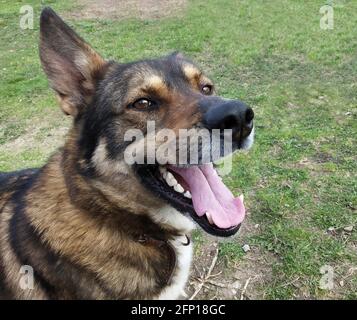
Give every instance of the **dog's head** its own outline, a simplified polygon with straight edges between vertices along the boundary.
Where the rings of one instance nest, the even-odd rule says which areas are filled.
[[[174,219],[181,219],[184,224],[194,220],[205,230],[213,235],[226,236],[234,234],[239,228],[245,213],[242,197],[234,198],[217,174],[211,162],[224,155],[223,143],[213,146],[214,135],[221,143],[229,135],[230,151],[249,148],[253,140],[253,110],[240,101],[223,99],[217,96],[213,82],[192,62],[179,53],[174,53],[163,58],[126,63],[107,62],[85,42],[50,9],[46,7],[41,14],[40,43],[40,54],[42,65],[57,96],[62,109],[65,113],[73,116],[80,169],[86,176],[111,186],[115,193],[116,185],[127,198],[135,197],[135,201],[141,203],[140,209],[155,206],[155,210],[168,205],[176,209],[160,214],[173,215],[159,218],[175,226]]]

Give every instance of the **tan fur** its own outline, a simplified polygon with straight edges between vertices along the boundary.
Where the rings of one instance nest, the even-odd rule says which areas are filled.
[[[213,85],[211,80],[206,76],[196,67],[190,64],[185,63],[182,67],[184,73],[186,77],[193,87],[200,89],[202,86],[207,85]]]
[[[45,9],[41,17],[40,56],[43,67],[65,113],[73,116],[74,124],[67,137],[64,147],[58,150],[40,171],[20,173],[8,179],[6,175],[0,175],[6,185],[0,188],[0,290],[0,298],[31,299],[132,299],[177,298],[188,277],[192,246],[182,244],[181,240],[194,228],[193,222],[150,191],[123,158],[124,150],[110,153],[110,147],[122,147],[124,134],[128,129],[135,128],[144,131],[148,121],[155,121],[158,131],[169,127],[177,136],[180,129],[194,128],[202,119],[197,103],[203,96],[198,88],[206,79],[199,70],[188,63],[184,63],[183,70],[189,80],[185,90],[180,89],[181,79],[176,86],[169,86],[161,69],[155,70],[150,63],[141,62],[125,70],[118,78],[110,78],[120,67],[104,60],[50,9]],[[149,92],[160,100],[160,109],[154,112],[139,112],[129,107],[135,100],[146,96]],[[35,289],[23,290],[19,284],[21,277],[19,270],[23,264],[35,265]],[[104,135],[107,123],[104,118],[101,130],[92,126],[99,115],[104,117],[110,114],[110,135]],[[97,105],[98,89],[107,103]],[[85,117],[95,116],[93,123]],[[98,111],[106,107],[104,116]],[[151,142],[145,136],[144,145]],[[84,154],[90,149],[90,157]],[[122,81],[129,75],[127,82]],[[86,134],[91,137],[88,142]]]
[[[184,64],[182,68],[184,72],[184,73],[188,79],[197,79],[201,74],[200,70],[198,69],[194,66],[190,64]]]
[[[115,189],[110,190],[110,186],[97,182],[90,186],[80,177],[72,172],[70,165],[77,158],[72,155],[66,162],[67,167],[61,165],[63,154],[58,152],[50,161],[43,170],[39,179],[33,187],[30,194],[26,198],[26,215],[30,223],[41,235],[42,240],[57,254],[95,274],[106,287],[110,288],[119,297],[130,297],[134,295],[138,298],[148,298],[153,297],[159,293],[153,289],[156,285],[154,271],[151,265],[158,263],[162,267],[166,263],[161,259],[166,259],[164,254],[159,247],[143,245],[133,239],[131,235],[140,234],[140,215],[147,211],[151,202],[154,211],[158,204],[151,200],[145,208],[139,206],[133,197],[138,194],[142,197],[153,198],[132,176],[124,178],[123,184],[127,178],[127,189],[121,188],[120,193],[115,193]],[[12,284],[12,288],[16,293],[16,297],[20,299],[34,298],[39,299],[46,298],[46,294],[38,287],[30,291],[23,291],[18,288],[20,266],[8,242],[7,230],[13,209],[12,205],[7,205],[1,214],[1,252],[5,252],[6,262],[5,275]],[[91,212],[81,209],[80,201],[89,201],[83,198],[83,194],[87,194],[96,199],[96,205],[103,210],[96,212]],[[68,190],[68,184],[65,180],[66,172],[70,175],[72,183],[76,186],[79,197],[71,200]],[[96,298],[110,298],[98,287],[94,287],[93,292]],[[73,138],[69,137],[65,150],[71,150]],[[125,213],[124,217],[118,212],[113,212],[114,207],[120,207]],[[127,212],[137,213],[139,220],[132,219]],[[167,229],[166,233],[169,238],[176,234]],[[130,190],[133,188],[141,188],[140,192]],[[141,266],[141,272],[134,266]],[[129,266],[126,261],[133,261]],[[126,229],[122,228],[125,223]]]

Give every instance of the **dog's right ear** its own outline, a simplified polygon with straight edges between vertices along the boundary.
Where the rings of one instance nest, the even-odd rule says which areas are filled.
[[[103,58],[97,53],[78,35],[50,8],[46,8],[41,12],[40,25],[40,44],[39,49],[41,62],[44,70],[49,80],[51,86],[57,93],[62,111],[75,117],[90,103],[94,95],[96,83],[103,74],[107,64]]]

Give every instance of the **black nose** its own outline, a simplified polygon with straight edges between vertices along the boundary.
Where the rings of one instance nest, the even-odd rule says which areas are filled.
[[[250,134],[253,125],[252,121],[254,117],[254,113],[252,109],[239,100],[231,100],[229,101],[224,101],[221,103],[211,106],[207,110],[204,115],[203,120],[206,126],[210,129],[232,129],[233,133],[235,136],[239,133],[240,139],[244,138]]]

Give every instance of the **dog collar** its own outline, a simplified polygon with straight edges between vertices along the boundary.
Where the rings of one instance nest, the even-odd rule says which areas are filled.
[[[146,234],[142,234],[136,239],[140,244],[149,246],[153,246],[157,248],[161,251],[166,251],[167,260],[165,260],[166,266],[162,271],[162,284],[165,285],[169,284],[172,280],[177,264],[177,259],[175,250],[169,240],[155,238]]]
[[[191,240],[189,236],[185,234],[184,236],[186,239],[186,241],[185,242],[181,242],[182,245],[185,246],[189,246],[191,244]]]
[[[155,245],[159,247],[165,244],[169,244],[168,243],[169,240],[167,240],[155,238],[146,234],[142,234],[138,236],[137,242],[144,244],[149,244]],[[191,244],[191,240],[189,236],[185,234],[184,237],[185,237],[185,241],[180,243],[184,246],[188,246]]]

